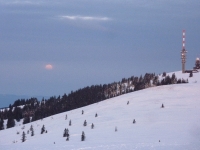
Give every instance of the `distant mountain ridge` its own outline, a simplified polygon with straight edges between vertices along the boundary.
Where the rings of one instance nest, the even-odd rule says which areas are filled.
[[[42,97],[42,100],[36,97],[26,98],[20,98],[15,100],[13,104],[9,105],[9,108],[3,109],[0,113],[0,120],[1,118],[0,127],[0,131],[6,128],[10,128],[15,126],[15,119],[18,123],[22,118],[24,124],[38,120],[57,114],[75,109],[89,105],[109,99],[113,97],[119,96],[124,94],[136,91],[145,89],[151,87],[173,84],[188,83],[188,78],[187,80],[183,79],[177,79],[175,73],[168,75],[164,71],[163,74],[157,76],[153,73],[146,73],[143,77],[142,75],[139,77],[133,76],[129,78],[124,78],[120,81],[107,84],[99,85],[94,85],[79,89],[68,94],[64,94],[63,96],[54,96],[47,98]],[[6,127],[3,126],[2,121],[8,119]]]
[[[18,99],[28,99],[32,96],[25,95],[21,95],[9,94],[0,94],[0,108],[7,108],[11,103],[11,105]],[[36,97],[38,99],[42,100],[43,97],[46,98],[48,97],[46,96],[33,96],[31,97]]]

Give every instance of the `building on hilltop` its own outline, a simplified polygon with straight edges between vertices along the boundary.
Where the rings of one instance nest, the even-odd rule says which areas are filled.
[[[196,58],[195,65],[194,69],[200,69],[200,59],[198,58]]]

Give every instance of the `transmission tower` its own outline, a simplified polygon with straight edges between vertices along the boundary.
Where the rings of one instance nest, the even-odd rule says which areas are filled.
[[[182,49],[181,53],[182,65],[182,73],[185,73],[185,68],[186,58],[186,54],[187,52],[185,48],[185,30],[183,30],[182,35]]]

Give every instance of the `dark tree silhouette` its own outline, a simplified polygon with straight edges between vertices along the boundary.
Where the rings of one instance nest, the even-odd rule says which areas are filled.
[[[28,116],[24,118],[23,123],[24,124],[30,123],[30,117]]]
[[[23,130],[22,137],[22,142],[25,142],[26,138],[26,135],[24,131]]]
[[[30,128],[31,134],[31,136],[34,136],[34,130],[32,124]]]
[[[64,130],[63,137],[69,137],[69,130],[65,128]]]
[[[81,137],[81,141],[85,141],[85,134],[83,130]]]
[[[85,119],[83,126],[87,126],[87,123]]]
[[[71,119],[69,122],[69,126],[71,126]]]
[[[42,135],[45,131],[45,126],[43,125],[41,129],[41,133]]]
[[[161,108],[164,108],[164,104],[163,105],[162,103]]]
[[[193,77],[193,75],[192,70],[189,75],[189,77]]]
[[[0,118],[0,130],[4,130],[4,122],[3,118]]]
[[[94,124],[92,122],[91,129],[93,129],[94,128]]]
[[[8,118],[7,124],[7,128],[10,128],[15,126],[15,122],[12,116]]]

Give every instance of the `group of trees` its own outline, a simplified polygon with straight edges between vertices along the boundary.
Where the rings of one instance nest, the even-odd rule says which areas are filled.
[[[157,86],[169,84],[184,83],[188,82],[182,79],[177,80],[177,79],[174,73],[171,77],[166,75],[166,73],[163,73],[163,79],[161,80],[154,74],[146,73],[144,76],[136,77],[133,76],[129,78],[124,78],[119,82],[114,82],[110,84],[88,86],[84,88],[80,89],[76,91],[71,91],[68,95],[66,94],[57,97],[53,96],[48,99],[43,98],[40,102],[37,98],[35,98],[16,100],[13,105],[10,105],[9,108],[0,111],[0,130],[4,129],[2,121],[8,118],[7,127],[8,128],[15,126],[15,121],[13,120],[20,121],[23,117],[23,124],[24,124],[47,117],[53,115],[78,108],[102,101],[109,98],[124,94],[130,92],[141,90],[153,86]]]

